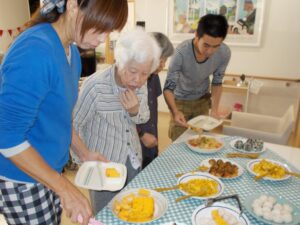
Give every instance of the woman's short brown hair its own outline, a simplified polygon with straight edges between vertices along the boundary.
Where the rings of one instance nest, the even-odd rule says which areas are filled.
[[[79,4],[81,10],[83,11],[84,17],[81,28],[81,37],[83,37],[84,33],[91,28],[95,28],[99,33],[106,32],[110,32],[114,30],[121,30],[124,26],[127,20],[128,14],[128,5],[127,0],[82,0],[81,4]]]
[[[99,32],[110,32],[114,30],[121,30],[126,23],[128,15],[128,5],[127,0],[77,0],[78,7],[82,12],[84,17],[82,22],[80,35],[83,37],[86,31],[92,28]],[[31,27],[40,23],[48,22],[51,23],[56,22],[62,14],[58,12],[56,8],[55,8],[45,16],[40,15],[40,10],[37,11],[31,20],[27,25]],[[65,3],[66,5],[68,0],[66,0]]]

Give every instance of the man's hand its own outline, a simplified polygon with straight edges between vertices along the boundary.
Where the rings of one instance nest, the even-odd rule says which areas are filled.
[[[211,110],[210,116],[216,119],[220,119],[220,117],[217,111],[215,110]]]
[[[129,114],[131,116],[136,116],[138,114],[139,108],[139,103],[138,98],[136,94],[133,90],[129,89],[126,90],[126,91],[120,94],[120,99],[121,103],[125,109]]]
[[[144,133],[144,135],[140,138],[143,144],[148,148],[152,148],[158,145],[158,141],[156,137],[153,135],[149,133]]]
[[[186,120],[183,113],[180,111],[178,111],[173,114],[173,115],[175,123],[180,126],[184,127],[188,127]]]

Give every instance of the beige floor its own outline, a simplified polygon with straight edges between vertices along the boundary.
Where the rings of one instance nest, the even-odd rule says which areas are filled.
[[[168,126],[169,120],[170,118],[168,113],[159,113],[158,123],[159,137],[159,146],[160,152],[164,150],[171,142],[167,135],[168,133]],[[76,172],[72,171],[66,171],[64,174],[69,180],[73,182]],[[69,225],[73,224],[65,215],[64,213],[63,213],[61,225]],[[6,225],[6,223],[1,215],[0,216],[0,225]],[[87,190],[83,189],[80,188],[83,194],[89,198]]]

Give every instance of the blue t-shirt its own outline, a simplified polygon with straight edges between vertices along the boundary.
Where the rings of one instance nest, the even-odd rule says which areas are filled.
[[[47,23],[43,23],[28,29],[20,35],[10,47],[3,60],[0,70],[0,154],[0,176],[19,181],[30,182],[37,182],[16,167],[7,157],[10,151],[16,151],[15,147],[27,141],[55,171],[61,172],[69,157],[69,149],[71,140],[72,128],[71,120],[72,118],[72,111],[77,99],[78,89],[78,81],[80,77],[81,67],[79,51],[75,45],[70,45],[70,50],[71,58],[69,63],[62,44],[56,32],[51,25]]]

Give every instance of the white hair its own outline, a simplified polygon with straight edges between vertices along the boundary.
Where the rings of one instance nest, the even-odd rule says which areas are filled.
[[[133,60],[139,63],[143,63],[149,60],[153,62],[152,63],[150,74],[155,71],[159,65],[160,60],[161,50],[158,44],[152,36],[146,32],[141,28],[137,28],[135,29],[121,34],[117,41],[116,46],[114,51],[114,55],[116,62],[117,67],[122,70],[129,61]]]

